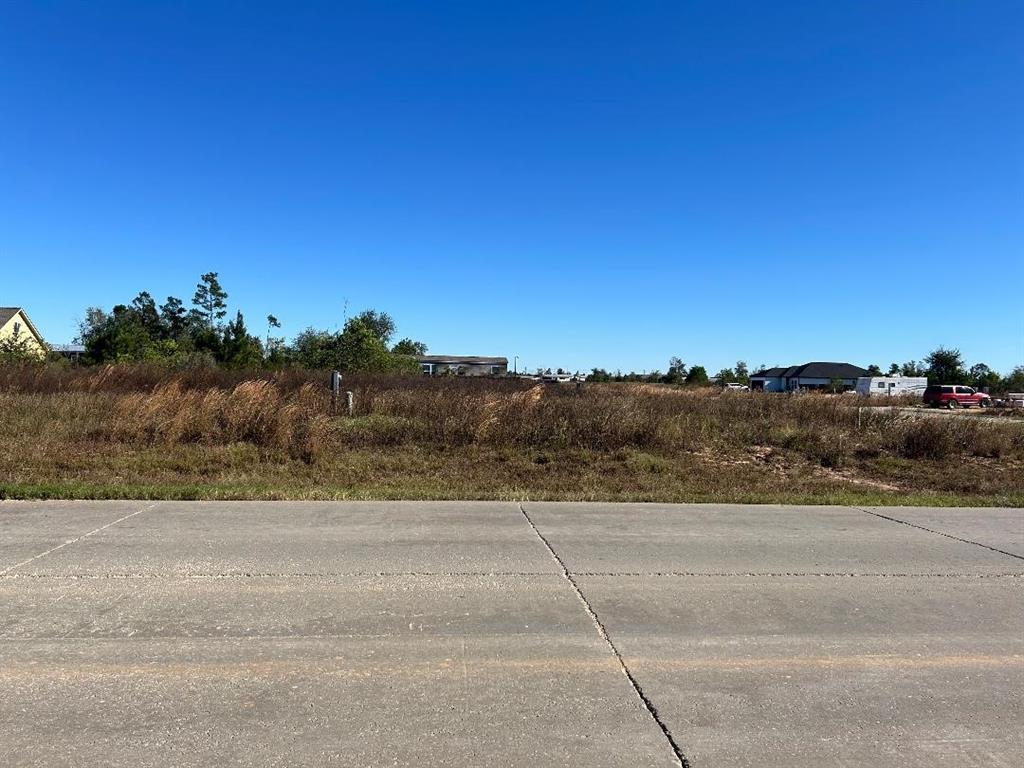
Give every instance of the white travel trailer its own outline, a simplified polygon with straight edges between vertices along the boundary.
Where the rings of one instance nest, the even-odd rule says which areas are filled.
[[[905,395],[915,395],[922,396],[928,385],[928,380],[924,377],[892,376],[877,376],[875,377],[858,377],[855,390],[857,394],[866,395],[896,396]]]

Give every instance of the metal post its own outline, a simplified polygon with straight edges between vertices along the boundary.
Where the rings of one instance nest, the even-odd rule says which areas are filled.
[[[330,385],[331,389],[331,414],[335,415],[337,411],[337,404],[342,378],[342,374],[336,370],[332,372]]]

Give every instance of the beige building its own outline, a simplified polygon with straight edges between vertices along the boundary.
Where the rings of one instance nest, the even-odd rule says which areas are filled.
[[[41,335],[23,310],[16,307],[0,307],[0,344],[5,346],[9,344],[23,347],[26,351],[35,352],[41,357],[45,355],[48,348]]]

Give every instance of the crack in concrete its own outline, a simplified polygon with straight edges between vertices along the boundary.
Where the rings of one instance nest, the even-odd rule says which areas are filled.
[[[568,582],[587,613],[602,639],[613,654],[634,692],[667,741],[679,765],[683,768],[691,768],[689,761],[676,741],[651,700],[647,696],[626,664],[624,658],[610,637],[605,627],[564,562],[534,523],[527,512],[524,505],[520,502],[519,507],[520,511],[533,532],[538,538],[561,569],[563,578]]]
[[[157,504],[155,502],[104,525],[87,532],[73,539],[68,540],[61,544],[0,571],[0,576],[4,576],[25,565],[48,555],[70,545],[101,532],[106,529],[155,507]]]
[[[950,534],[903,520],[881,513],[858,507],[853,508],[869,515],[938,535],[957,541],[973,545],[1020,560],[1024,561],[1024,556],[1010,552],[975,541]]]

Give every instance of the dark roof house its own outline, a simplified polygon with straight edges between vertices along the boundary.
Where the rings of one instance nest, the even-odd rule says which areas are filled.
[[[810,362],[799,366],[779,367],[760,370],[751,375],[751,388],[767,391],[782,391],[804,389],[830,389],[837,380],[845,390],[855,388],[857,378],[869,375],[867,370],[852,364],[841,362]]]

